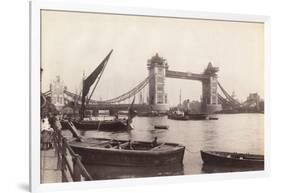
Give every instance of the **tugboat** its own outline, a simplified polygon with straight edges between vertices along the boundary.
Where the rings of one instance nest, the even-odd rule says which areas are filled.
[[[201,113],[195,114],[193,114],[185,112],[179,112],[175,111],[177,112],[172,112],[168,114],[168,119],[178,120],[182,120],[186,121],[187,120],[207,120],[208,118],[208,114]]]
[[[168,114],[168,119],[179,120],[207,120],[208,118],[208,114],[202,113],[190,113],[190,108],[189,99],[188,99],[183,102],[183,106],[181,103],[181,91],[180,89],[180,94],[179,99],[180,101],[178,106],[176,110],[171,110]]]

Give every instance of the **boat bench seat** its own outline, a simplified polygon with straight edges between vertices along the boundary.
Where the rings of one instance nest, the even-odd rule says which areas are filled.
[[[126,142],[119,144],[120,149],[122,149],[129,145],[129,142]],[[118,145],[115,145],[110,148],[117,149],[118,147]]]
[[[161,143],[161,144],[156,146],[156,147],[151,148],[149,151],[153,151],[161,149],[161,150],[164,149],[162,150],[166,149],[170,149],[170,146],[166,146],[165,143]]]

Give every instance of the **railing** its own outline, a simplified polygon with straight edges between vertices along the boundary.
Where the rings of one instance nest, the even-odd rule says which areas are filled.
[[[84,166],[81,161],[81,159],[79,155],[75,153],[69,145],[67,139],[61,134],[61,130],[57,129],[55,129],[54,136],[54,142],[56,150],[57,158],[58,156],[57,169],[61,170],[62,179],[60,180],[63,182],[67,182],[74,181],[72,182],[79,181],[88,181],[93,180],[93,179]],[[70,178],[69,180],[69,176],[70,174]],[[71,161],[69,159],[70,157]]]

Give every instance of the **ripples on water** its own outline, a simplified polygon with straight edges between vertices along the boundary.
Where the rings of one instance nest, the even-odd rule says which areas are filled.
[[[102,179],[123,178],[136,177],[159,176],[171,175],[192,174],[206,173],[223,172],[242,171],[242,170],[233,168],[216,168],[203,165],[200,155],[200,150],[212,150],[219,151],[240,152],[258,154],[264,154],[264,114],[223,114],[218,116],[219,120],[203,120],[185,121],[171,120],[166,117],[135,117],[133,123],[134,129],[128,132],[114,132],[92,131],[84,131],[80,134],[89,137],[98,137],[118,139],[126,139],[148,141],[152,141],[156,136],[159,142],[173,142],[185,145],[187,150],[184,157],[183,166],[174,166],[169,168],[165,167],[159,168],[129,168],[102,166],[87,166],[87,167],[93,175],[95,179]],[[154,125],[158,124],[170,126],[168,130],[154,129]],[[252,168],[248,168],[243,170],[252,170]]]

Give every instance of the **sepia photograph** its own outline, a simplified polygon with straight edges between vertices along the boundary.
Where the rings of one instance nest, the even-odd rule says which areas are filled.
[[[202,175],[220,173],[232,173],[258,171],[264,171],[265,165],[265,123],[264,107],[265,103],[265,29],[264,22],[239,21],[160,16],[40,9],[40,156],[40,184],[155,177]]]

